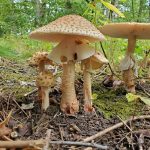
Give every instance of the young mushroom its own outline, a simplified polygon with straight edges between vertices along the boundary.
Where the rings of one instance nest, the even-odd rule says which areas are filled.
[[[124,80],[127,87],[127,90],[130,92],[135,93],[135,88],[134,77],[135,79],[134,70],[136,69],[135,66],[135,60],[133,56],[134,51],[136,44],[136,40],[139,39],[150,39],[150,23],[138,23],[132,22],[134,23],[113,23],[105,25],[102,27],[100,29],[101,32],[106,35],[117,38],[127,38],[128,40],[128,47],[126,51],[126,54],[124,58],[121,62],[120,67],[123,73],[123,80]]]
[[[54,65],[53,61],[47,58],[48,54],[47,52],[37,52],[30,58],[28,63],[30,64],[28,65],[33,67],[34,66],[38,68],[39,70],[39,72],[44,72],[46,69],[47,71],[46,66],[47,65],[52,65],[53,66]],[[38,95],[40,100],[42,100],[42,96],[43,98],[42,93],[41,88],[42,87],[38,86]]]
[[[51,90],[51,89],[54,85],[54,77],[52,73],[48,71],[44,71],[42,72],[38,75],[36,80],[36,84],[40,90],[40,92],[42,103],[42,109],[45,110],[49,107],[49,93]]]
[[[93,111],[92,102],[92,97],[91,82],[91,71],[94,70],[101,68],[103,65],[108,63],[108,60],[100,53],[95,53],[94,55],[86,59],[82,60],[82,64],[81,64],[83,71],[83,78],[84,82],[83,86],[84,100],[84,109],[86,112],[90,112]]]
[[[104,40],[104,37],[94,25],[84,18],[80,16],[76,15],[66,15],[68,16],[61,17],[45,26],[42,27],[32,32],[31,31],[30,37],[35,39],[52,42],[59,42],[59,43],[52,51],[49,56],[49,58],[57,63],[59,63],[63,65],[62,86],[62,96],[61,100],[60,107],[62,111],[68,114],[75,114],[79,109],[79,104],[77,100],[76,95],[74,83],[75,77],[75,62],[89,57],[94,54],[95,50],[91,47],[89,45],[87,41],[92,42],[94,42]]]
[[[45,65],[54,65],[53,61],[49,59],[48,59],[47,55],[48,57],[48,52],[36,52],[31,58],[30,60],[29,58],[29,64],[30,66],[34,66],[39,68],[39,72],[41,72],[45,70]]]

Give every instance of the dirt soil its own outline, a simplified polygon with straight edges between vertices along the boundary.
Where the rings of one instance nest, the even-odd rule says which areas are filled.
[[[58,90],[54,90],[50,95],[50,100],[54,101],[45,113],[41,111],[40,102],[37,95],[35,83],[36,71],[28,66],[21,64],[9,61],[5,59],[1,58],[0,61],[0,104],[0,121],[3,121],[7,116],[11,110],[13,110],[11,118],[7,126],[11,129],[13,133],[17,133],[16,137],[12,135],[8,137],[16,141],[17,139],[25,140],[45,138],[47,129],[51,129],[51,140],[77,141],[81,141],[87,137],[96,134],[96,133],[114,125],[122,121],[117,115],[121,112],[115,114],[109,115],[112,110],[104,107],[99,107],[98,101],[94,101],[95,112],[91,113],[85,113],[83,110],[82,100],[83,98],[82,89],[83,85],[82,78],[78,78],[76,81],[76,88],[78,99],[80,102],[80,109],[79,113],[74,116],[68,116],[62,113],[59,108],[59,104],[61,96],[61,92]],[[96,138],[93,142],[100,144],[109,146],[109,150],[130,150],[135,149],[146,150],[150,149],[150,119],[143,119],[141,120],[131,121],[131,122],[110,132],[99,138]],[[102,83],[103,74],[101,79],[96,77],[94,79],[93,93],[96,93],[100,98],[103,93],[107,104],[109,104],[109,100],[113,101],[113,105],[114,104],[121,99],[126,100],[125,94],[122,89],[116,91],[112,88],[105,87]],[[135,108],[139,111],[133,111],[127,114],[124,119],[130,116],[141,115],[150,115],[149,107],[140,102]],[[150,93],[150,82],[142,82],[142,85],[137,84],[137,89],[138,93],[148,98],[148,93]],[[52,145],[53,150],[81,149],[82,150],[87,147],[72,147],[64,145],[63,146],[57,145]],[[36,91],[26,96],[25,94],[30,92],[34,90]],[[22,107],[23,103],[27,106],[26,108]],[[113,93],[113,97],[107,94]],[[124,112],[123,108],[120,109]],[[127,108],[131,106],[129,105]],[[147,90],[144,92],[142,91]],[[128,103],[127,101],[124,102]],[[133,132],[138,131],[140,132]]]

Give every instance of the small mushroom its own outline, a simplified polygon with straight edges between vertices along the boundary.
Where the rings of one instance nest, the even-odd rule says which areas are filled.
[[[83,17],[76,15],[67,15],[62,17],[61,17],[45,26],[35,30],[36,31],[31,32],[30,37],[34,39],[51,42],[59,42],[59,43],[52,51],[49,56],[49,58],[57,63],[59,63],[63,64],[62,86],[62,96],[61,100],[60,107],[62,111],[68,114],[75,114],[79,109],[79,104],[77,100],[76,95],[74,83],[75,77],[75,62],[89,57],[95,53],[94,49],[88,45],[85,41],[93,42],[100,41],[104,40],[104,37],[94,25]]]
[[[92,97],[91,82],[91,73],[89,73],[93,70],[95,70],[101,68],[103,65],[108,63],[108,60],[100,53],[95,53],[94,55],[86,59],[82,60],[82,64],[80,65],[82,65],[83,73],[84,82],[83,86],[84,100],[84,109],[86,112],[90,112],[93,111],[92,102]]]
[[[32,66],[38,67],[39,68],[39,72],[41,72],[45,70],[45,65],[53,65],[55,64],[51,61],[53,60],[51,60],[47,57],[48,55],[48,53],[46,52],[36,52],[31,58],[29,61],[29,65]]]
[[[52,73],[48,71],[43,71],[45,72],[41,72],[38,76],[36,80],[36,85],[38,86],[41,97],[42,103],[42,109],[45,110],[49,107],[49,93],[51,90],[51,89],[54,85],[54,77]]]
[[[48,55],[48,53],[46,52],[37,52],[30,58],[28,64],[29,62],[29,66],[30,66],[34,67],[32,66],[38,67],[39,71],[40,72],[42,72],[48,69],[46,69],[47,64],[48,66],[51,65],[51,66],[54,65],[53,61],[51,60],[47,57]],[[41,88],[42,87],[38,86],[38,91],[39,99],[42,99],[42,94],[41,96],[42,91],[41,93]]]
[[[136,39],[150,39],[150,23],[138,23],[132,22],[134,23],[113,23],[105,25],[102,27],[100,29],[101,32],[106,35],[117,38],[127,38],[128,40],[128,47],[126,52],[126,56],[124,58],[121,62],[120,67],[123,73],[123,80],[124,80],[127,87],[127,90],[130,92],[135,93],[135,88],[134,77],[135,79],[134,71],[136,68],[135,64],[135,60],[133,56],[134,51],[136,44]]]

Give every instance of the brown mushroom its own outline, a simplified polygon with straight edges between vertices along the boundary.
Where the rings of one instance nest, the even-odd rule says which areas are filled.
[[[47,59],[48,53],[46,52],[37,52],[30,58],[28,64],[29,62],[29,66],[30,66],[34,67],[32,66],[38,67],[39,71],[40,72],[44,72],[46,69],[47,71],[46,66],[47,65],[54,65],[53,61],[48,58]],[[42,95],[43,92],[41,90],[41,86],[38,86],[38,96],[41,101],[43,96]]]
[[[127,49],[125,58],[122,61],[120,65],[120,67],[123,72],[123,80],[124,80],[126,85],[129,92],[135,93],[135,88],[134,79],[135,77],[134,72],[133,72],[136,66],[135,65],[135,60],[133,56],[134,51],[136,43],[136,39],[150,39],[150,23],[138,23],[132,22],[134,23],[113,23],[105,25],[102,27],[100,29],[101,32],[106,35],[117,38],[127,38],[128,40],[128,47]]]
[[[40,90],[40,92],[42,103],[42,109],[45,110],[49,107],[49,93],[51,90],[51,89],[54,85],[54,77],[52,73],[48,71],[44,71],[42,72],[38,75],[36,80],[36,84]]]
[[[49,56],[49,58],[58,63],[62,63],[63,65],[62,86],[62,95],[61,102],[60,106],[62,111],[68,114],[73,114],[79,111],[79,104],[76,97],[75,89],[74,85],[75,75],[75,62],[89,57],[95,53],[94,49],[88,45],[85,41],[94,42],[104,40],[104,36],[97,30],[95,26],[84,18],[80,16],[76,15],[66,15],[68,16],[61,17],[47,25],[40,28],[32,32],[31,31],[30,37],[36,39],[46,41],[59,42],[59,43],[52,51]]]
[[[45,65],[53,65],[55,64],[51,61],[53,60],[51,60],[46,56],[48,56],[48,52],[36,52],[31,58],[29,61],[29,65],[32,66],[38,67],[39,68],[39,72],[41,72],[45,70]]]
[[[89,73],[93,70],[95,70],[101,68],[103,65],[108,63],[108,60],[100,53],[95,53],[94,55],[86,59],[82,60],[83,77],[84,79],[83,89],[84,97],[84,110],[87,112],[93,111],[92,102],[92,97],[91,82],[91,73]]]

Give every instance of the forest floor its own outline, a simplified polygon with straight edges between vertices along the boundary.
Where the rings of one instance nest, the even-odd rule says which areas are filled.
[[[0,117],[0,121],[3,121],[7,116],[11,110],[13,110],[9,121],[7,126],[11,131],[13,133],[17,133],[17,137],[12,134],[6,139],[19,140],[27,140],[45,138],[47,129],[51,129],[51,135],[50,139],[56,141],[60,140],[69,141],[81,141],[87,137],[91,136],[112,126],[128,118],[133,118],[128,123],[121,126],[93,140],[92,142],[108,146],[110,150],[129,150],[135,149],[146,150],[150,149],[150,119],[140,119],[134,120],[134,116],[150,115],[150,108],[146,105],[140,101],[133,102],[129,103],[125,97],[126,93],[123,87],[117,87],[117,89],[110,87],[105,87],[102,83],[102,79],[104,78],[104,74],[102,73],[100,78],[96,76],[93,79],[93,85],[92,89],[95,96],[96,97],[94,101],[95,112],[91,113],[84,113],[82,103],[83,96],[82,92],[83,84],[82,78],[76,79],[76,88],[78,99],[80,102],[80,110],[78,114],[74,116],[67,116],[60,111],[59,105],[61,94],[60,90],[54,90],[50,95],[50,99],[55,101],[55,103],[51,104],[46,112],[41,111],[40,103],[38,100],[38,95],[36,89],[35,83],[36,71],[32,68],[25,64],[18,63],[14,62],[1,58],[0,59]],[[137,82],[136,85],[137,93],[143,96],[148,97],[148,93],[150,93],[150,82],[145,80],[143,83],[143,79],[141,83]],[[52,150],[59,149],[82,149],[80,150],[86,149],[86,147],[80,146],[76,147],[64,145],[52,145]],[[35,90],[35,92],[30,93],[30,92]],[[0,138],[4,140],[2,136]]]

